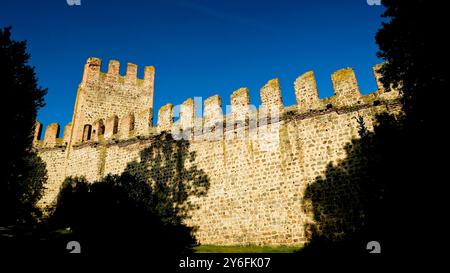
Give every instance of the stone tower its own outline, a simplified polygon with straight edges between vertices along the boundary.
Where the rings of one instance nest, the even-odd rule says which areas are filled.
[[[153,109],[154,81],[154,77],[155,71],[153,66],[145,66],[144,79],[137,79],[137,65],[128,62],[125,76],[119,75],[120,63],[112,59],[109,63],[107,73],[100,72],[101,60],[97,58],[89,58],[86,63],[84,69],[83,77],[78,89],[72,121],[72,131],[70,139],[69,146],[75,145],[90,140],[97,140],[102,137],[106,138],[110,138],[118,134],[124,135],[128,133],[123,131],[131,131],[139,128],[139,124],[135,124],[135,116],[138,115],[140,123],[146,123],[141,125],[146,128],[151,126]],[[118,132],[120,127],[123,132]],[[119,120],[123,126],[119,126]]]
[[[137,79],[137,64],[127,63],[126,75],[122,76],[119,72],[120,66],[119,61],[111,60],[106,73],[100,71],[101,63],[100,58],[88,58],[84,68],[83,76],[78,88],[73,114],[72,121],[65,126],[63,134],[59,137],[60,127],[58,123],[52,123],[47,126],[42,141],[40,137],[43,124],[36,122],[34,141],[34,146],[46,163],[49,176],[47,182],[45,196],[40,202],[41,207],[49,205],[55,200],[62,182],[66,176],[75,176],[80,174],[90,179],[98,179],[102,177],[104,166],[91,158],[84,152],[82,147],[93,144],[112,142],[120,138],[128,138],[135,135],[143,136],[148,134],[152,127],[154,86],[155,70],[153,66],[145,66],[143,79]]]

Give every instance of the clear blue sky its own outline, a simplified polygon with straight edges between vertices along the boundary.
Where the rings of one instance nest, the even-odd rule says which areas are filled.
[[[259,89],[269,80],[276,77],[280,79],[284,104],[291,105],[295,103],[293,84],[296,77],[309,70],[315,70],[320,97],[332,96],[332,90],[330,76],[333,71],[345,67],[353,67],[362,93],[370,93],[376,89],[371,67],[381,61],[376,56],[377,48],[374,37],[381,23],[382,6],[369,6],[365,0],[318,1],[284,0],[269,1],[257,0],[81,0],[81,6],[68,6],[65,0],[28,1],[16,0],[3,2],[0,6],[0,27],[13,25],[13,38],[17,40],[27,40],[32,63],[35,67],[40,85],[49,89],[46,98],[46,106],[38,113],[38,118],[45,126],[52,122],[58,122],[62,127],[71,120],[77,88],[82,76],[83,65],[88,57],[93,56],[103,59],[102,71],[106,71],[108,61],[113,58],[122,62],[121,73],[125,72],[126,61],[138,64],[140,78],[146,65],[154,65],[156,69],[154,106],[156,114],[159,107],[169,102],[179,104],[188,98],[196,96],[206,98],[215,94],[221,95],[224,105],[229,104],[229,95],[241,86],[250,88],[252,104],[259,105]]]

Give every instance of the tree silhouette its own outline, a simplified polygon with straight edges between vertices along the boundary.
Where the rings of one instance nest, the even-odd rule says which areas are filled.
[[[205,173],[197,168],[193,163],[195,159],[195,153],[189,152],[189,143],[184,140],[174,141],[170,134],[163,133],[152,138],[152,144],[140,152],[140,160],[129,163],[122,175],[109,175],[97,182],[90,183],[83,178],[74,178],[70,177],[66,179],[59,194],[56,208],[49,220],[50,224],[53,228],[70,228],[73,232],[72,236],[82,243],[85,254],[94,256],[113,255],[124,257],[149,254],[159,257],[163,255],[177,254],[191,251],[196,242],[194,235],[194,227],[186,226],[184,222],[189,216],[189,211],[196,207],[188,201],[190,196],[200,196],[205,195],[209,187],[209,181]]]
[[[171,134],[164,132],[157,137],[151,146],[140,152],[140,162],[134,161],[128,164],[125,173],[128,173],[137,180],[143,182],[152,181],[152,189],[154,201],[158,214],[162,215],[165,221],[171,221],[175,223],[179,220],[189,216],[189,211],[196,208],[189,200],[189,196],[202,196],[206,194],[209,187],[209,180],[206,174],[200,170],[193,163],[196,157],[195,153],[188,150],[189,146],[189,142],[185,140],[174,140]]]
[[[306,213],[312,212],[315,222],[306,226],[311,241],[303,251],[305,253],[330,254],[360,254],[365,252],[365,244],[373,240],[379,241],[390,246],[383,251],[393,253],[404,246],[403,236],[408,232],[400,230],[408,223],[415,218],[407,219],[408,211],[408,195],[412,191],[408,188],[411,182],[410,177],[406,172],[405,157],[411,154],[406,152],[405,135],[402,115],[395,116],[384,114],[377,117],[378,122],[373,132],[364,130],[361,119],[356,120],[360,125],[359,133],[361,138],[353,139],[345,148],[348,157],[335,165],[329,164],[324,175],[316,178],[315,182],[309,185],[306,190],[303,202]]]
[[[2,135],[4,146],[4,154],[3,169],[0,180],[0,224],[30,223],[39,212],[35,205],[41,196],[46,177],[45,163],[32,151],[32,143],[37,110],[44,106],[44,96],[47,90],[38,86],[34,68],[28,64],[30,56],[27,52],[26,41],[15,41],[11,39],[11,27],[0,29],[0,86],[3,95],[7,97],[7,111],[3,111],[5,116],[3,127],[8,129]]]
[[[442,34],[444,30],[447,10],[445,5],[438,1],[414,0],[384,0],[383,4],[387,7],[383,16],[388,19],[376,35],[376,41],[379,47],[378,56],[384,59],[386,63],[381,69],[382,77],[381,81],[387,89],[392,86],[400,89],[403,95],[403,109],[408,118],[409,126],[414,126],[419,134],[421,130],[433,130],[433,125],[439,125],[437,120],[445,107],[446,100],[444,100],[448,92],[448,77],[446,72],[447,62],[444,57],[447,52],[447,46]]]
[[[384,87],[389,91],[391,87],[398,89],[402,95],[402,115],[379,115],[373,133],[359,129],[360,138],[352,140],[345,148],[349,157],[335,165],[329,165],[323,177],[319,177],[306,189],[304,203],[306,210],[313,213],[315,223],[308,226],[312,240],[302,253],[335,254],[364,253],[367,242],[375,240],[382,244],[382,253],[396,255],[400,253],[423,254],[433,252],[433,242],[438,242],[442,233],[437,232],[441,215],[437,211],[440,206],[438,202],[444,199],[441,188],[444,166],[442,149],[446,142],[442,130],[448,84],[444,67],[445,43],[441,42],[442,36],[433,31],[441,29],[443,25],[445,8],[442,4],[433,1],[413,0],[403,1],[385,0],[386,11],[383,16],[388,18],[375,37],[380,49],[378,55],[386,61],[380,70]],[[430,224],[423,218],[434,219],[434,224]]]
[[[396,202],[404,211],[399,217],[403,220],[399,224],[403,231],[404,243],[403,248],[421,249],[429,253],[433,250],[437,250],[436,244],[440,241],[444,232],[441,228],[440,221],[443,213],[440,209],[445,198],[442,181],[446,180],[446,161],[441,159],[446,157],[447,138],[443,131],[443,125],[446,124],[448,95],[449,86],[448,81],[446,56],[448,51],[444,37],[447,14],[447,6],[441,1],[427,1],[423,0],[401,1],[387,0],[383,2],[386,7],[385,17],[389,19],[378,32],[376,38],[380,50],[378,54],[386,61],[386,65],[382,68],[382,81],[385,86],[397,85],[403,96],[403,109],[405,117],[402,123],[404,130],[404,135],[400,144],[402,154],[398,156],[396,162],[391,162],[399,167],[397,173],[404,173],[398,177],[403,183],[402,192],[397,192],[402,198]],[[417,216],[425,214],[427,219],[434,219],[433,225]],[[420,239],[410,239],[418,237],[418,230]]]

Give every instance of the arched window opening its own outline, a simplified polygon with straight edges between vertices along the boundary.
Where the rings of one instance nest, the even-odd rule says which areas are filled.
[[[99,137],[100,135],[104,135],[105,131],[105,126],[103,120],[101,120],[99,121],[98,132]]]
[[[91,138],[91,134],[92,126],[90,124],[86,124],[84,127],[83,132],[83,136],[82,140],[83,142],[85,141],[89,141]]]

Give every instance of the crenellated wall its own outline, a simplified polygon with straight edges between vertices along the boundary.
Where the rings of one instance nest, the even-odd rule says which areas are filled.
[[[139,133],[145,134],[147,129],[151,124],[150,116],[146,113],[152,113],[153,103],[153,90],[155,69],[151,66],[144,67],[144,79],[137,79],[137,66],[128,62],[125,76],[119,75],[120,63],[112,59],[109,63],[107,72],[103,74],[100,70],[101,60],[97,58],[89,58],[84,69],[83,79],[79,86],[74,112],[73,125],[72,143],[77,144],[86,140],[88,136],[84,134],[85,130],[84,126],[96,123],[104,123],[106,126],[109,121],[114,125],[105,131],[104,138],[110,138],[118,133],[118,124],[115,124],[119,117],[124,118],[128,115],[133,114],[140,124],[137,128]],[[91,130],[92,135],[98,134],[99,130]]]
[[[353,69],[349,68],[339,70],[331,75],[335,96],[319,99],[314,73],[310,71],[298,77],[294,83],[296,105],[284,106],[278,79],[269,80],[260,90],[261,106],[251,105],[248,88],[240,88],[230,95],[230,112],[224,112],[221,97],[215,94],[203,101],[203,117],[196,117],[196,100],[189,98],[178,106],[167,104],[159,109],[156,126],[152,126],[154,67],[146,67],[144,79],[136,79],[137,66],[128,63],[126,76],[119,76],[119,63],[111,60],[107,73],[100,72],[100,59],[90,58],[86,64],[82,81],[79,87],[72,122],[65,127],[62,137],[58,138],[59,124],[48,124],[43,140],[38,139],[43,124],[37,123],[34,143],[37,150],[46,163],[49,174],[48,190],[42,201],[43,207],[54,201],[64,177],[71,175],[83,175],[92,182],[109,173],[120,174],[129,162],[139,159],[139,152],[155,143],[158,134],[164,131],[171,132],[175,139],[185,139],[189,141],[189,151],[195,153],[196,158],[193,164],[208,175],[210,187],[206,197],[191,197],[192,201],[199,205],[199,209],[192,212],[192,217],[187,223],[198,226],[197,237],[203,244],[252,244],[291,245],[306,242],[305,225],[313,220],[310,214],[305,213],[302,204],[303,193],[307,185],[323,174],[328,163],[338,162],[346,157],[344,146],[353,138],[358,137],[356,117],[363,117],[368,128],[372,129],[375,115],[384,112],[396,113],[400,111],[399,94],[396,90],[384,91],[379,81],[378,66],[374,67],[374,75],[377,80],[378,91],[361,96]],[[359,166],[347,166],[351,169]]]

